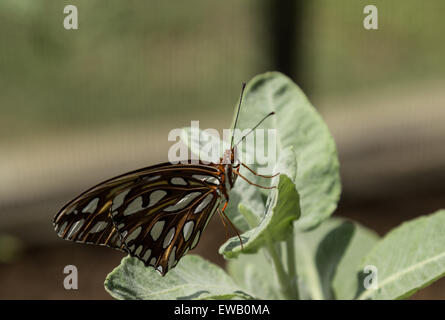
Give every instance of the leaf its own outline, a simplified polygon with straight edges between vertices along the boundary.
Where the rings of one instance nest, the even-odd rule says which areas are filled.
[[[244,243],[242,251],[239,239],[236,237],[229,239],[218,251],[227,258],[231,258],[235,257],[241,253],[254,253],[268,241],[278,241],[285,240],[292,231],[292,222],[298,218],[300,214],[299,207],[299,197],[294,185],[288,176],[283,174],[279,176],[278,191],[271,193],[270,204],[267,208],[265,216],[258,226],[240,235]]]
[[[242,232],[249,230],[253,227],[258,225],[262,218],[266,209],[262,194],[259,192],[257,187],[253,187],[242,179],[238,178],[235,184],[235,189],[232,189],[229,193],[230,200],[229,201],[225,212],[234,225]],[[244,192],[240,192],[236,190],[244,190]],[[249,218],[246,220],[247,215]]]
[[[243,255],[238,256],[238,258],[229,260],[227,267],[228,272],[240,287],[248,292],[254,292],[256,297],[260,299],[282,299],[279,293],[278,283],[272,263],[266,257],[262,249],[255,254]]]
[[[273,147],[264,149],[271,151],[268,167],[272,168],[276,166],[275,162],[286,149],[292,146],[296,155],[299,168],[297,177],[292,179],[295,183],[301,198],[301,217],[295,225],[298,229],[307,230],[315,227],[332,214],[337,205],[341,190],[338,158],[335,143],[326,125],[323,120],[307,99],[303,92],[288,78],[279,72],[268,72],[255,77],[246,85],[243,101],[237,126],[245,134],[259,122],[261,118],[272,111],[277,113],[262,123],[257,129],[273,129],[276,134],[276,153],[274,157]],[[238,215],[238,209],[240,204],[259,217],[264,213],[264,197],[267,197],[267,192],[238,179],[230,193],[230,201],[226,212],[237,227],[243,232],[249,230],[249,225]],[[208,141],[212,141],[221,156],[223,149],[228,149],[230,145],[229,140],[224,144],[203,131],[190,140],[191,128],[185,128],[181,138],[189,147],[193,153],[200,154],[203,159],[209,159],[202,150]],[[242,160],[255,158],[258,147],[243,143],[240,147],[240,155]],[[255,183],[267,186],[271,184],[270,179],[259,178],[242,168],[242,173]],[[257,171],[265,169],[250,162],[246,163],[253,169]],[[264,146],[269,146],[268,135],[264,134]],[[240,140],[240,133],[236,137],[235,141]],[[202,137],[198,142],[196,137]],[[273,172],[263,172],[268,175]],[[246,140],[254,136],[250,135]]]
[[[377,267],[377,279],[378,289],[366,289],[362,286],[362,292],[359,292],[358,299],[397,299],[406,298],[440,278],[445,274],[445,210],[440,210],[430,215],[419,217],[403,224],[389,232],[366,256],[361,266],[361,270],[370,265]],[[369,274],[362,273],[360,278],[364,280]]]
[[[379,236],[373,231],[355,222],[354,223],[355,228],[350,242],[341,259],[337,266],[337,269],[332,282],[332,286],[334,293],[335,299],[348,300],[354,299],[359,283],[357,275],[362,261],[367,253],[376,245],[379,240]]]
[[[291,147],[283,152],[277,164],[277,171],[282,173],[271,181],[277,186],[277,189],[272,191],[268,198],[266,208],[264,213],[259,215],[240,204],[239,208],[245,219],[252,229],[249,230],[241,235],[243,242],[243,249],[239,240],[237,237],[230,238],[218,251],[227,258],[231,258],[235,257],[241,253],[254,253],[267,242],[280,241],[284,240],[292,233],[293,227],[293,222],[300,217],[299,196],[292,179],[296,173],[295,153]],[[261,222],[254,227],[255,219]]]
[[[357,223],[338,218],[332,218],[322,223],[318,228],[308,232],[296,232],[295,237],[295,248],[297,264],[297,271],[301,282],[300,287],[303,287],[306,294],[301,298],[312,299],[352,299],[358,286],[357,273],[359,269],[361,260],[377,241],[377,236],[371,231],[365,228]]]
[[[270,199],[265,195],[260,193],[258,187],[252,186],[242,179],[237,179],[235,186],[236,189],[230,193],[230,199],[228,207],[225,211],[229,211],[228,216],[242,232],[252,229],[258,226],[266,213],[266,202]],[[285,174],[293,181],[295,180],[297,166],[295,153],[292,147],[290,147],[283,151],[276,165],[274,172]],[[271,180],[271,184],[277,186],[278,184],[277,177]],[[234,209],[237,205],[238,211]],[[238,190],[243,190],[242,192]]]
[[[141,299],[156,300],[163,299],[167,300],[176,299],[182,300],[197,299],[251,299],[252,296],[242,291],[226,273],[219,267],[195,255],[188,255],[183,257],[175,268],[169,271],[165,277],[160,276],[158,272],[151,267],[145,267],[143,263],[136,258],[128,256],[123,259],[120,265],[113,270],[107,277],[105,281],[105,288],[115,299]]]
[[[276,129],[277,159],[281,152],[289,147],[293,147],[297,156],[298,172],[295,182],[301,199],[301,217],[295,224],[297,228],[306,230],[316,226],[332,214],[337,205],[341,190],[339,171],[339,165],[335,143],[324,121],[307,99],[303,92],[289,78],[278,72],[270,72],[255,77],[247,84],[237,126],[241,129],[253,128],[264,115],[273,111],[277,113],[265,121],[259,128],[268,129]],[[243,193],[245,189],[236,188],[233,190]],[[264,178],[255,182],[268,183]],[[269,142],[266,138],[265,145]],[[257,165],[252,167],[257,170]]]
[[[227,258],[233,258],[240,254],[254,253],[269,241],[278,241],[285,240],[288,235],[292,232],[292,222],[299,218],[299,197],[294,185],[290,179],[285,175],[280,175],[277,192],[273,192],[270,198],[270,205],[266,208],[266,213],[258,226],[249,230],[241,235],[244,244],[242,249],[238,237],[234,237],[228,240],[218,251],[222,254]],[[246,216],[252,217],[256,215],[246,208],[240,205],[241,211]]]

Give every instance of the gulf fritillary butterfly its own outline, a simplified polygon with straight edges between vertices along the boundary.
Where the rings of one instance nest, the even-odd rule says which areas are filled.
[[[199,239],[214,213],[218,211],[225,226],[224,219],[228,221],[241,240],[240,236],[224,212],[229,200],[229,193],[238,176],[249,183],[262,188],[271,189],[276,187],[265,187],[252,183],[239,172],[241,165],[256,175],[267,178],[276,176],[259,175],[236,158],[236,145],[244,139],[246,135],[234,146],[232,133],[231,149],[226,150],[219,163],[204,164],[201,160],[196,165],[190,162],[176,164],[164,163],[130,172],[105,181],[89,189],[68,203],[58,212],[53,221],[55,230],[61,238],[77,242],[108,246],[125,252],[140,259],[147,266],[152,266],[163,276],[176,265],[182,256],[197,246]],[[245,85],[244,83],[235,121],[235,128],[237,122]],[[262,119],[248,134],[261,124],[272,112]],[[225,202],[221,210],[219,208],[223,201]]]

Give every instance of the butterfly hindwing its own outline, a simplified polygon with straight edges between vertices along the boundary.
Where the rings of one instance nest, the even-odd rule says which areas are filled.
[[[125,251],[158,269],[161,274],[166,274],[189,249],[195,248],[205,226],[219,204],[218,175],[217,169],[209,166],[165,163],[131,172],[106,181],[88,190],[63,207],[54,219],[54,226],[60,237],[77,242],[105,245]]]
[[[120,200],[115,203],[117,207],[113,206],[112,217],[119,231],[123,237],[124,243],[130,254],[139,258],[147,265],[155,267],[161,274],[165,274],[187,251],[195,247],[199,239],[203,229],[216,209],[219,197],[216,181],[209,178],[213,177],[206,175],[195,175],[192,170],[189,174],[183,174],[181,178],[176,177],[164,179],[160,177],[151,185],[139,185],[119,195]]]
[[[131,218],[120,213],[116,214],[115,218],[119,231],[124,237],[124,241],[128,249],[130,254],[139,258],[147,265],[155,267],[161,274],[165,274],[168,270],[175,266],[179,259],[190,250],[196,247],[202,233],[219,204],[218,195],[217,191],[210,190],[206,192],[203,190],[197,197],[195,193],[181,194],[180,198],[176,199],[176,203],[171,205],[168,197],[166,196],[164,202],[159,201],[159,205],[153,209],[156,212],[151,212],[146,209],[133,214],[139,214],[139,217],[130,222]],[[185,207],[181,203],[189,203]],[[164,210],[171,208],[168,212]],[[177,210],[173,210],[176,206]]]

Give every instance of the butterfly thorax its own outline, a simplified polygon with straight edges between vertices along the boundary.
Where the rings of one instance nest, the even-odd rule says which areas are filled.
[[[236,147],[234,147],[225,151],[220,164],[220,170],[224,172],[222,179],[223,184],[226,190],[228,191],[232,189],[237,177],[236,173],[235,173],[234,169],[237,169],[240,165],[237,155],[237,151]]]

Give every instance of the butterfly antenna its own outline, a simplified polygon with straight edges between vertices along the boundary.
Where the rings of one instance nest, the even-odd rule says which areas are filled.
[[[231,142],[231,147],[232,149],[234,138],[234,133],[237,123],[239,115],[240,109],[242,102],[244,92],[245,86],[246,88],[246,84],[247,83],[243,82],[241,91],[239,103],[236,116],[234,125],[232,133]]]
[[[261,123],[269,117],[275,114],[275,112],[273,111],[271,112],[267,115],[256,125],[245,135],[234,145],[236,146],[241,142],[252,132],[259,126],[261,125]]]

